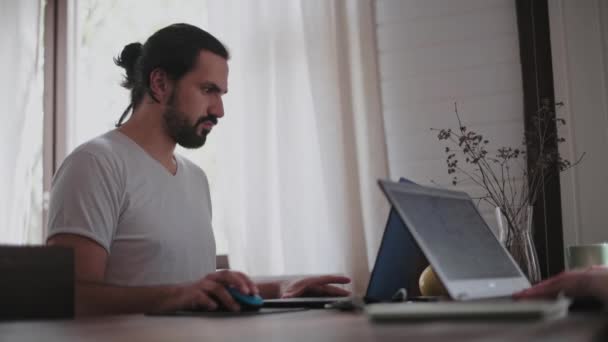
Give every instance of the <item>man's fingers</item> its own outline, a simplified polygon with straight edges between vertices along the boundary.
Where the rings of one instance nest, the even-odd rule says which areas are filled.
[[[285,292],[282,296],[282,298],[291,298],[300,296],[306,293],[306,294],[315,296],[340,297],[348,296],[352,293],[347,290],[334,286],[328,285],[318,286],[308,287],[300,286],[291,290]]]
[[[327,280],[335,280],[337,278],[325,278],[320,280],[316,278],[307,278],[297,282],[288,288],[281,296],[283,298],[290,298],[304,295],[331,296],[346,296],[351,295],[349,291],[336,286],[332,286],[327,283]],[[350,283],[350,279],[343,277],[338,282]],[[333,284],[337,282],[332,281]]]
[[[195,305],[206,310],[212,311],[217,309],[218,308],[218,304],[216,302],[203,292],[202,291],[200,292],[199,293],[197,304]]]
[[[352,293],[351,292],[342,288],[334,286],[328,285],[323,285],[319,290],[319,295],[324,296],[330,296],[341,297],[348,296]]]
[[[240,311],[240,307],[230,294],[222,283],[217,282],[210,280],[205,280],[201,282],[201,289],[221,303],[225,307],[232,311]]]
[[[563,286],[563,277],[558,276],[558,277],[547,280],[540,283],[532,287],[525,290],[519,292],[514,295],[515,298],[520,298],[543,297],[548,297],[557,296]]]
[[[321,276],[323,282],[329,284],[349,284],[352,280],[348,277],[344,276],[330,275],[326,275],[328,276]]]
[[[580,274],[576,273],[563,273],[553,278],[549,279],[521,292],[514,294],[514,298],[531,298],[556,297],[561,292],[563,292],[567,295],[572,296],[581,295],[581,284],[582,279]]]
[[[250,289],[250,283],[252,283],[244,274],[227,270],[223,270],[211,274],[207,276],[207,278],[225,285],[234,287],[244,294],[248,294],[252,293],[252,291],[258,289],[254,285],[254,289]]]
[[[248,285],[244,288],[240,289],[242,293],[251,295],[255,294],[259,294],[259,289],[258,289],[256,284],[247,276],[244,273],[240,272],[234,272],[234,274],[238,277],[240,277],[243,282],[247,284]]]
[[[343,276],[330,275],[326,275],[324,276],[320,276],[308,278],[307,278],[302,281],[306,281],[308,286],[319,286],[329,284],[347,284],[351,282],[350,278]]]

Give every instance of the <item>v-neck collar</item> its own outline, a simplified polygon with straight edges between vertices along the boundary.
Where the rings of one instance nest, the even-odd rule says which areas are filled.
[[[111,132],[120,136],[126,140],[130,144],[147,156],[153,162],[164,170],[168,175],[172,177],[176,177],[180,172],[180,165],[179,160],[175,154],[173,156],[173,160],[175,164],[176,168],[175,173],[173,173],[163,165],[160,161],[155,158],[147,151],[140,145],[135,141],[125,134],[117,129],[116,129]]]

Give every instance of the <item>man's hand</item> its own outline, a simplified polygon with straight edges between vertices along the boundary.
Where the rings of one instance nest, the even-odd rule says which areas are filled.
[[[281,298],[286,298],[308,296],[346,296],[350,295],[350,291],[344,289],[339,287],[330,285],[331,284],[346,284],[350,283],[349,277],[328,275],[326,276],[309,277],[290,281],[286,281],[281,284],[279,296]]]
[[[594,266],[587,269],[564,272],[556,276],[550,278],[530,288],[514,294],[514,299],[537,298],[553,298],[562,293],[569,297],[594,297],[608,304],[608,268],[600,266]]]
[[[182,309],[190,309],[199,308],[212,311],[218,309],[221,305],[232,311],[240,311],[240,307],[226,289],[226,286],[234,287],[239,291],[244,294],[250,295],[259,294],[259,290],[253,281],[243,273],[226,270],[222,270],[209,274],[195,283],[189,284],[182,287],[177,306]]]

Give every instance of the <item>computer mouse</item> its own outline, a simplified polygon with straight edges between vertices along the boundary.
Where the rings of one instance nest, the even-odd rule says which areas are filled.
[[[257,311],[261,309],[264,302],[262,298],[258,295],[247,295],[242,293],[236,289],[232,287],[226,287],[226,289],[230,294],[235,301],[240,305],[242,311]],[[219,310],[222,310],[221,306]]]

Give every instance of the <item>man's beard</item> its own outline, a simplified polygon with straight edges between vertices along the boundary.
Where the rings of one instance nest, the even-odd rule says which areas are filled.
[[[192,149],[198,148],[204,145],[208,132],[207,130],[203,129],[202,134],[197,134],[197,127],[205,122],[209,121],[215,124],[217,123],[217,117],[211,114],[205,117],[200,117],[194,125],[190,125],[187,119],[186,114],[177,110],[174,104],[175,101],[174,94],[172,94],[167,105],[167,108],[163,114],[168,133],[176,143],[185,148]]]

